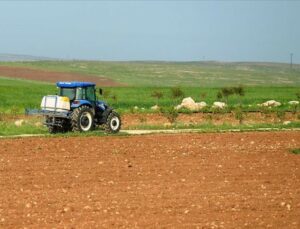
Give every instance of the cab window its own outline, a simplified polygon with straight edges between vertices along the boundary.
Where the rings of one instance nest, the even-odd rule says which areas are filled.
[[[85,92],[85,88],[80,88],[80,87],[76,89],[76,99],[78,100],[82,100],[86,99]]]
[[[95,101],[95,91],[94,87],[87,87],[86,90],[86,99],[90,101]]]
[[[60,91],[60,96],[68,97],[70,100],[74,100],[75,98],[75,89],[73,88],[61,88]]]

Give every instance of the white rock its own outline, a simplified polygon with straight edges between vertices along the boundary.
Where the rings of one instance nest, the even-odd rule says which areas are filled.
[[[216,101],[215,103],[214,101],[212,108],[216,108],[223,109],[227,106],[226,103],[222,102],[220,102]]]
[[[284,121],[283,123],[284,125],[288,125],[292,122],[290,121]]]
[[[260,105],[260,106],[269,107],[274,107],[281,106],[281,103],[274,100],[270,100],[265,102],[261,104]]]
[[[204,102],[201,102],[197,103],[190,97],[188,97],[183,99],[181,104],[175,107],[176,110],[178,110],[182,108],[184,108],[188,109],[192,111],[196,111],[201,109],[207,106],[208,105]]]
[[[195,103],[195,101],[190,97],[186,98],[185,97],[182,101],[181,105],[186,108],[188,109],[194,107]]]
[[[155,105],[151,107],[151,110],[159,110],[160,107],[157,105]]]
[[[203,102],[200,102],[196,103],[198,110],[205,108],[207,105],[207,103],[202,101]]]
[[[178,105],[173,108],[176,110],[180,110],[182,107],[182,105]]]
[[[298,105],[299,103],[299,101],[289,101],[288,104],[291,105]]]
[[[22,119],[15,121],[15,125],[18,126],[18,127],[23,125],[24,124],[24,120]]]
[[[134,106],[134,109],[137,110],[140,108],[138,106]]]

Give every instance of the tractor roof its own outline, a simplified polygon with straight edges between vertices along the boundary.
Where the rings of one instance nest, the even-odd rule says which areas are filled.
[[[57,86],[61,88],[69,88],[84,87],[95,86],[95,83],[89,82],[78,82],[72,81],[74,82],[57,82]]]

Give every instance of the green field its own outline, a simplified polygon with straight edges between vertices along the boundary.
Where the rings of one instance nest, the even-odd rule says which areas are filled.
[[[162,107],[172,107],[179,104],[182,98],[173,99],[171,91],[175,86],[180,87],[186,97],[192,97],[196,102],[205,101],[210,106],[206,111],[212,111],[211,106],[214,101],[218,101],[217,94],[221,87],[243,85],[245,89],[245,97],[230,96],[228,100],[228,112],[241,102],[244,111],[261,111],[257,104],[273,99],[282,103],[280,107],[272,110],[288,111],[293,108],[286,103],[292,100],[299,100],[296,95],[300,90],[300,65],[296,65],[291,70],[288,64],[256,63],[232,63],[198,62],[183,63],[169,62],[79,62],[39,61],[37,62],[26,62],[0,63],[0,65],[25,67],[29,68],[55,71],[79,73],[88,75],[103,76],[128,85],[127,87],[104,88],[104,96],[98,96],[98,100],[103,100],[107,102],[121,113],[136,112],[154,112],[149,108],[156,104]],[[44,95],[56,94],[57,89],[54,84],[10,78],[0,75],[0,135],[47,133],[46,128],[36,124],[42,121],[38,119],[30,119],[20,127],[16,127],[12,118],[7,121],[7,117],[22,114],[26,108],[39,108],[41,100]],[[232,126],[215,126],[199,123],[194,128],[206,129],[215,131],[236,128]],[[163,97],[158,100],[150,96],[156,91],[162,92]],[[280,124],[265,124],[272,127],[281,128]],[[291,127],[299,127],[299,123],[291,123]],[[250,128],[265,127],[264,125],[258,125]],[[173,128],[182,128],[177,123]],[[160,127],[149,127],[144,128],[162,128]],[[249,129],[249,125],[243,128]],[[134,109],[135,105],[139,109]],[[285,128],[290,126],[281,126]]]
[[[266,87],[274,86],[281,87],[283,86],[300,87],[300,65],[294,65],[292,70],[288,64],[272,63],[233,63],[211,62],[117,62],[85,61],[37,61],[35,62],[22,62],[0,63],[0,65],[26,67],[45,70],[78,73],[99,76],[103,76],[131,86],[153,87],[170,86],[201,87],[219,87],[239,85]]]
[[[120,87],[115,88],[104,88],[105,94],[108,96],[98,96],[100,100],[104,100],[106,101],[115,108],[122,112],[131,112],[135,106],[138,106],[140,111],[150,112],[150,107],[158,103],[161,106],[174,106],[180,103],[180,99],[173,99],[171,92],[171,87]],[[4,78],[0,76],[0,91],[1,99],[0,112],[9,113],[23,113],[25,108],[39,108],[41,100],[44,95],[56,94],[56,86],[52,84],[42,83],[32,81]],[[247,106],[252,105],[246,109],[257,109],[256,104],[264,102],[267,100],[273,99],[285,104],[280,109],[289,109],[289,107],[286,103],[291,100],[297,100],[296,93],[300,91],[300,89],[296,87],[245,87],[245,96],[241,98],[243,106]],[[182,87],[185,97],[191,96],[195,101],[204,101],[211,105],[215,101],[217,101],[217,93],[220,89],[219,88],[187,87]],[[228,106],[234,106],[238,104],[241,99],[237,96],[231,96],[228,100]],[[159,91],[163,93],[163,98],[158,100],[150,95],[155,91]]]

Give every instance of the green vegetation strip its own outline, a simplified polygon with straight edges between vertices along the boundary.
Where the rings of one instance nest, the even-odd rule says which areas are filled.
[[[196,102],[205,101],[210,107],[214,101],[218,101],[217,96],[221,88],[184,87],[180,88],[183,94],[178,97],[174,97],[171,87],[123,87],[121,88],[104,88],[104,95],[97,99],[105,101],[122,113],[134,112],[143,113],[147,113],[152,112],[151,107],[156,104],[162,107],[172,107],[181,103],[182,97],[192,97]],[[0,92],[1,96],[0,113],[0,122],[2,113],[14,115],[24,113],[25,108],[39,108],[43,95],[54,95],[58,92],[55,85],[48,84],[31,81],[11,79],[0,77]],[[242,109],[246,111],[259,111],[262,109],[256,105],[269,100],[275,100],[284,104],[274,110],[291,110],[295,109],[287,103],[292,100],[300,100],[297,96],[300,91],[298,87],[244,87],[245,96],[232,95],[227,98],[228,106],[228,110],[233,109],[241,103]],[[155,95],[160,94],[159,98]]]
[[[293,122],[287,125],[281,124],[268,124],[246,125],[241,125],[235,126],[227,124],[219,125],[215,125],[207,123],[205,124],[194,125],[186,126],[182,124],[175,124],[167,127],[159,126],[142,125],[126,130],[122,130],[117,136],[124,136],[132,134],[141,134],[164,133],[187,133],[191,132],[202,133],[232,132],[238,132],[261,131],[300,131],[300,122]],[[69,137],[78,136],[82,137],[93,136],[115,136],[117,135],[109,135],[105,134],[102,130],[97,130],[85,133],[74,132],[70,132],[62,134],[49,135],[45,127],[36,127],[28,124],[28,123],[23,126],[23,128],[15,126],[13,124],[0,131],[0,137],[23,137],[40,136],[63,137]]]

